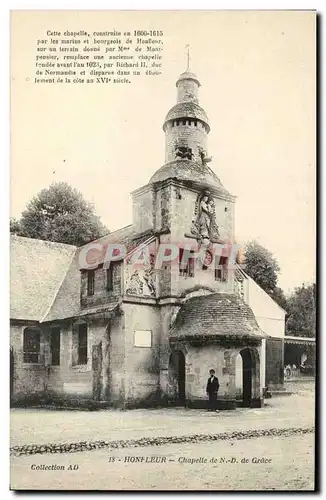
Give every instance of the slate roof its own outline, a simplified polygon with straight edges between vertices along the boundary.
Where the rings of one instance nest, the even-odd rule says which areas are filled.
[[[180,81],[187,80],[195,80],[193,81],[197,82],[198,86],[200,86],[200,83],[198,78],[194,73],[185,71],[187,72],[182,73],[179,77],[176,83],[176,86],[178,86],[178,84]]]
[[[98,308],[86,309],[80,307],[80,288],[81,284],[79,254],[84,247],[78,248],[74,246],[11,235],[11,239],[10,308],[10,319],[30,320],[40,322],[45,322],[74,317],[100,312]],[[133,226],[129,225],[94,241],[103,244],[104,251],[108,243],[119,243],[125,245],[128,253],[151,237],[151,232],[140,234],[135,233]],[[107,305],[107,311],[116,308],[117,302]],[[100,259],[99,264],[104,260]]]
[[[167,121],[183,118],[195,118],[202,121],[207,125],[209,130],[210,130],[208,117],[206,113],[202,107],[198,104],[192,101],[185,102],[181,102],[173,106],[169,111],[165,118],[163,129]]]
[[[127,254],[149,239],[155,233],[150,230],[140,234],[140,233],[135,232],[133,225],[129,225],[125,227],[111,233],[99,239],[95,240],[95,243],[99,243],[103,245],[103,249],[102,253],[101,258],[98,259],[98,264],[103,263],[105,256],[106,249],[108,244],[112,244],[117,243],[125,246]]]
[[[76,250],[74,246],[40,240],[20,237],[12,235],[11,240],[10,265],[11,269],[10,274],[10,317],[13,319],[20,319],[40,321],[47,312],[53,302],[57,292],[68,270]]]
[[[184,302],[178,313],[171,329],[171,339],[183,340],[188,338],[193,339],[203,337],[209,338],[215,336],[241,337],[243,338],[248,337],[260,339],[269,337],[261,331],[257,323],[253,313],[249,306],[237,295],[231,294],[214,293],[208,295],[193,297]]]
[[[55,298],[51,306],[46,312],[41,321],[44,322],[52,321],[60,319],[76,317],[80,315],[81,311],[80,301],[81,283],[81,279],[79,267],[78,250],[77,250],[66,272],[65,276],[57,291]]]
[[[221,195],[232,196],[224,187],[220,180],[211,168],[204,164],[198,162],[185,159],[179,159],[167,163],[157,170],[148,183],[152,183],[165,180],[171,178],[175,178],[180,180],[193,181],[200,183],[208,188],[214,186],[219,191]]]

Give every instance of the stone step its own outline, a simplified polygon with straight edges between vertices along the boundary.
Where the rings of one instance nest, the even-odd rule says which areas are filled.
[[[290,383],[294,383],[294,382],[298,383],[309,382],[315,382],[315,377],[311,376],[306,376],[308,377],[301,377],[285,379],[284,382],[284,384]]]
[[[272,397],[285,396],[289,396],[293,394],[295,392],[284,389],[286,390],[271,390],[270,392],[272,396]]]

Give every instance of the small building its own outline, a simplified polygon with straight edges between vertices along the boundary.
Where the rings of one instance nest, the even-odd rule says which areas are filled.
[[[284,338],[284,357],[285,375],[287,379],[291,378],[292,379],[304,376],[315,376],[316,366],[316,351],[315,338],[313,337],[286,335]]]
[[[184,404],[195,407],[204,406],[206,399],[205,391],[209,368],[214,368],[220,381],[219,404],[221,408],[235,408],[237,404],[253,407],[261,406],[265,385],[283,385],[284,327],[285,312],[236,264],[231,266],[234,243],[234,216],[235,196],[228,192],[209,164],[211,160],[207,152],[207,139],[210,129],[208,118],[198,100],[199,79],[193,73],[185,72],[177,80],[177,103],[169,110],[163,125],[165,136],[165,164],[154,173],[148,183],[132,193],[133,223],[81,248],[55,243],[13,236],[11,246],[11,394],[13,403],[54,402],[62,404],[82,404],[86,402],[123,407]],[[113,247],[119,251],[112,254]]]

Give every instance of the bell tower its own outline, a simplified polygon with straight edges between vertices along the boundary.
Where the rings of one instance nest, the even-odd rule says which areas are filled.
[[[199,93],[200,83],[198,77],[189,70],[189,54],[187,68],[176,81],[176,102],[167,113],[163,125],[165,137],[165,160],[163,165],[156,171],[147,185],[133,192],[133,220],[136,231],[140,233],[150,229],[161,236],[161,241],[194,242],[209,244],[224,241],[232,241],[234,237],[234,207],[235,197],[228,192],[210,166],[211,159],[207,153],[207,143],[210,126],[206,111],[199,105]]]
[[[198,102],[198,94],[200,83],[196,75],[192,72],[186,71],[180,75],[176,83],[177,91],[177,103],[169,111],[162,126],[165,133],[165,163],[180,159],[192,160],[202,163],[203,159],[207,157],[207,136],[210,130],[208,118],[205,112]]]

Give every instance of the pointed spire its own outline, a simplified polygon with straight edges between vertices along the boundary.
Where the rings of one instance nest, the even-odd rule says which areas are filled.
[[[188,44],[186,45],[187,53],[187,63],[186,72],[189,72],[190,68],[190,45]]]

